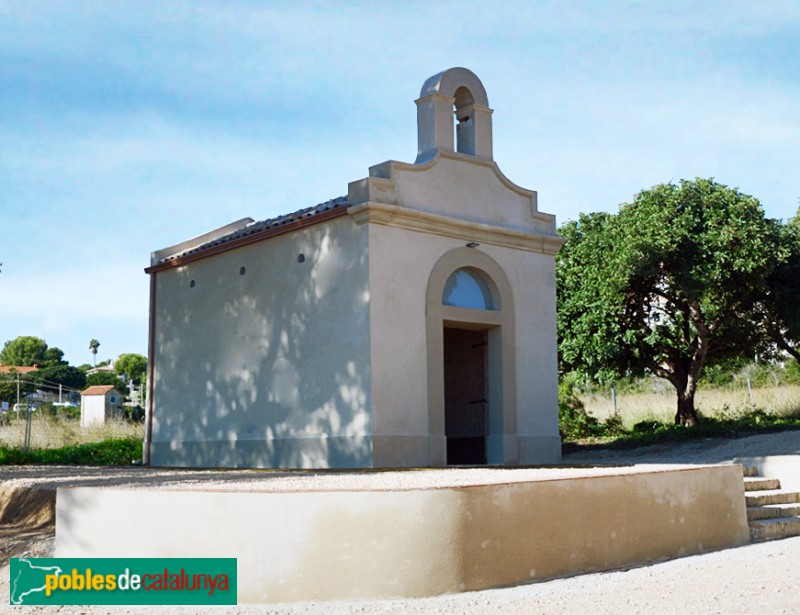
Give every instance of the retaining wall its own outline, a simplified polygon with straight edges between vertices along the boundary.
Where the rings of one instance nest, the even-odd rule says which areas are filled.
[[[546,470],[537,471],[541,479],[524,482],[395,490],[278,492],[191,491],[102,488],[59,488],[57,503],[56,557],[238,557],[239,603],[259,603],[333,599],[415,597],[511,585],[581,572],[612,569],[747,543],[749,539],[740,466],[671,466],[555,471],[550,481]]]

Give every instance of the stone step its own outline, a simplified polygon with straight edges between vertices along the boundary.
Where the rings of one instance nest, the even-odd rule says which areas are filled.
[[[779,490],[781,487],[780,480],[775,478],[755,477],[745,477],[744,480],[745,491],[748,492],[770,490]]]
[[[754,491],[745,493],[746,503],[747,507],[764,506],[774,504],[784,504],[800,502],[800,492],[784,490],[767,490],[765,491]]]
[[[775,504],[763,506],[747,507],[747,516],[749,521],[755,520],[784,517],[800,516],[800,503],[790,503],[786,504]]]
[[[783,517],[771,519],[758,520],[750,522],[750,533],[752,541],[763,541],[795,536],[800,536],[800,517]]]
[[[756,466],[749,466],[743,465],[743,476],[748,477],[754,477],[759,476],[758,469]]]

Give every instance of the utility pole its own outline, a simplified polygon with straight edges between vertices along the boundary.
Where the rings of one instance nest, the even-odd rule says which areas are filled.
[[[27,455],[30,450],[31,437],[32,425],[32,410],[30,398],[31,394],[29,392],[28,401],[26,407],[26,423],[24,439],[24,453]]]
[[[17,419],[19,419],[20,389],[20,375],[18,371],[17,372],[17,394],[16,396],[17,400],[16,407],[17,415]]]

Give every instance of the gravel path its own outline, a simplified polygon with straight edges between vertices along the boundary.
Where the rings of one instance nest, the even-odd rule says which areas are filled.
[[[423,613],[460,614],[464,613],[519,614],[563,614],[584,613],[630,615],[643,613],[722,614],[800,613],[800,537],[692,556],[624,571],[591,574],[508,588],[465,593],[422,599],[350,602],[304,603],[227,608],[203,609],[215,613],[263,613],[288,615]],[[728,440],[706,440],[666,446],[661,445],[628,451],[586,451],[566,456],[563,463],[572,464],[709,463],[728,462],[737,457],[800,453],[800,430]],[[222,482],[229,483],[232,474],[215,471],[151,471],[146,469],[48,468],[0,468],[0,487],[35,483],[50,490],[59,485],[116,485],[197,488],[218,488]],[[336,473],[236,471],[237,488],[264,489],[266,478],[270,489],[280,490],[300,488],[413,488],[416,480],[431,481],[434,487],[473,481],[481,470],[429,470],[413,472],[340,472]],[[37,531],[0,525],[0,551],[3,555],[44,557],[52,555],[52,529],[45,527]],[[194,608],[25,607],[27,613],[196,613]],[[8,565],[0,566],[0,604],[8,604]],[[508,470],[508,480],[525,480],[526,470]]]

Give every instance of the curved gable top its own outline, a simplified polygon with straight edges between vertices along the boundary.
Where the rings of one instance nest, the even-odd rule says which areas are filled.
[[[468,89],[472,95],[474,103],[488,107],[488,98],[484,86],[478,77],[468,69],[460,67],[454,67],[432,76],[425,81],[421,89],[420,99],[435,94],[444,95],[455,99],[457,89],[461,87]]]

